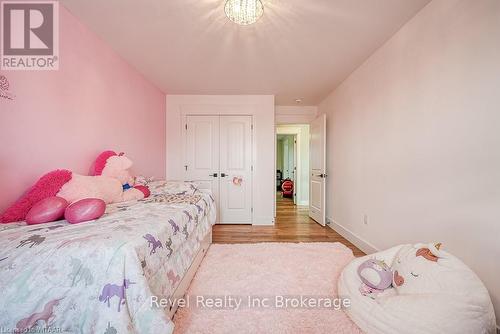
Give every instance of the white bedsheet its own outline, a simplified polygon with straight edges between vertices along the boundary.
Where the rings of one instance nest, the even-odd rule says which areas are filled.
[[[215,207],[211,194],[196,190],[192,184],[157,182],[150,184],[152,196],[145,200],[109,205],[106,214],[98,220],[73,226],[65,221],[33,226],[17,223],[0,226],[0,327],[4,331],[18,331],[42,327],[57,332],[84,333],[171,333],[174,325],[167,317],[164,309],[150,306],[151,295],[166,299],[170,296],[189,267],[203,240],[215,222]]]

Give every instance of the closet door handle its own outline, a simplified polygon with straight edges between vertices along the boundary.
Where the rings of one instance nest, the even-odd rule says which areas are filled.
[[[218,173],[213,173],[215,174],[210,174],[209,176],[213,177],[217,177],[218,175]]]
[[[225,173],[221,173],[221,177],[226,177],[227,175]]]

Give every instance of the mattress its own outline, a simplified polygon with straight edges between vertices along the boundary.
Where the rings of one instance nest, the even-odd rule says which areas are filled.
[[[174,326],[166,314],[166,310],[151,303],[152,298],[168,299],[179,283],[195,257],[203,239],[211,230],[216,215],[213,197],[207,192],[198,190],[194,184],[161,181],[149,184],[152,194],[149,198],[137,201],[108,205],[106,214],[98,220],[76,225],[69,224],[65,221],[29,226],[22,222],[0,226],[0,285],[1,289],[0,308],[0,328],[9,331],[25,331],[39,327],[54,331],[65,331],[71,333],[171,333]]]

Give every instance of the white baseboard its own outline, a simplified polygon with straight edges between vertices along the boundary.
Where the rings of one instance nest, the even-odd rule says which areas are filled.
[[[254,216],[253,218],[252,225],[265,226],[272,226],[275,224],[275,220],[274,217],[258,216]]]
[[[344,227],[331,218],[327,218],[327,225],[353,244],[365,253],[367,254],[371,254],[379,251],[379,249],[364,239],[359,236],[348,229]]]

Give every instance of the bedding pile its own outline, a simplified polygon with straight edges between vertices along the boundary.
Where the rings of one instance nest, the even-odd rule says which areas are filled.
[[[25,332],[29,330],[48,328],[51,332],[90,333],[168,333],[173,332],[173,325],[162,308],[151,307],[151,297],[168,298],[175,290],[200,248],[201,242],[210,231],[216,216],[214,200],[209,193],[199,190],[191,183],[158,181],[148,184],[153,194],[147,199],[109,205],[104,216],[94,221],[73,226],[65,221],[29,226],[23,222],[0,226],[0,285],[2,289],[0,301],[0,328],[12,332]]]

